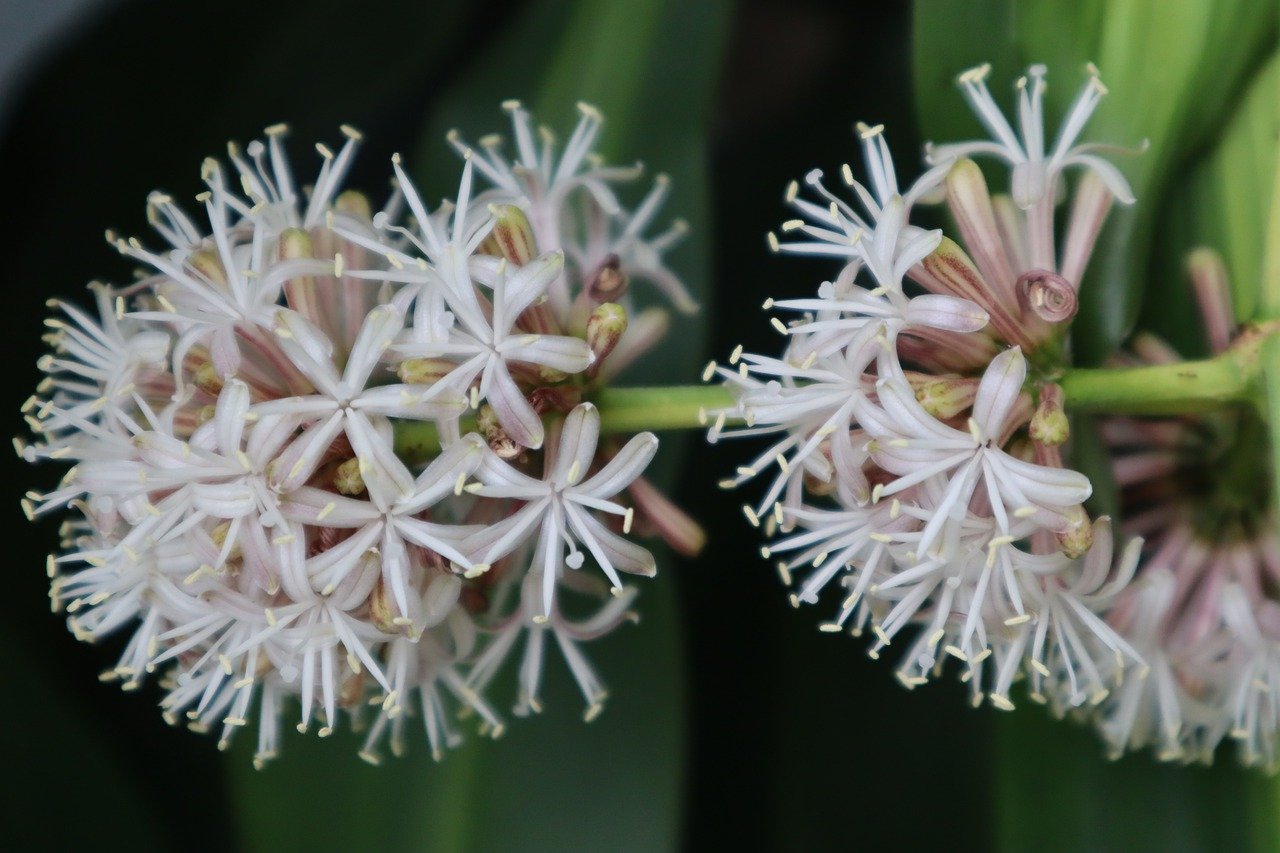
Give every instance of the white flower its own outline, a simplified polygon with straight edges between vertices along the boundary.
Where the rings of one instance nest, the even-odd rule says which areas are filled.
[[[864,416],[864,425],[877,439],[872,454],[877,463],[898,478],[877,490],[876,499],[889,496],[932,477],[945,476],[950,483],[923,532],[918,549],[927,553],[946,526],[961,517],[981,483],[998,528],[1007,534],[1015,520],[1035,516],[1051,522],[1088,498],[1092,490],[1089,479],[1077,472],[1030,463],[1011,456],[999,446],[1010,427],[1010,418],[1025,381],[1026,363],[1019,349],[1013,347],[995,358],[982,377],[966,433],[933,419],[921,406],[903,378],[883,378],[876,389],[884,413]]]
[[[481,196],[482,201],[516,204],[527,216],[540,251],[564,251],[577,267],[578,277],[588,282],[604,264],[617,264],[624,276],[653,282],[682,312],[691,313],[698,308],[686,289],[661,258],[684,234],[688,227],[678,220],[669,230],[647,239],[643,235],[669,192],[669,180],[662,174],[634,212],[625,211],[611,185],[634,180],[643,172],[640,166],[617,167],[606,165],[593,151],[603,120],[596,107],[579,102],[580,120],[559,154],[553,134],[544,126],[534,130],[530,115],[517,100],[504,103],[512,118],[516,154],[510,160],[502,151],[502,138],[496,134],[482,138],[478,149],[467,144],[454,132],[448,140],[495,188]],[[555,315],[565,320],[574,297],[568,277],[556,277],[547,292]],[[570,201],[582,199],[581,215]]]
[[[564,420],[555,457],[549,456],[542,481],[521,473],[488,449],[475,475],[480,484],[468,487],[469,492],[486,497],[515,499],[526,503],[513,515],[474,534],[466,544],[471,554],[488,564],[514,551],[537,530],[533,569],[542,575],[542,617],[549,617],[562,565],[576,570],[584,563],[579,543],[592,554],[618,594],[623,589],[619,572],[652,576],[656,570],[654,558],[647,550],[610,531],[593,513],[599,511],[624,518],[624,531],[629,528],[630,513],[625,507],[610,500],[638,478],[655,454],[659,440],[650,432],[632,437],[623,448],[594,475],[587,476],[596,452],[600,426],[599,412],[588,402],[577,406]]]
[[[635,597],[634,589],[616,590],[613,596],[591,616],[581,621],[566,619],[556,604],[543,616],[532,615],[543,609],[541,589],[545,586],[541,569],[534,569],[525,576],[520,589],[520,602],[517,610],[497,631],[495,638],[476,662],[468,681],[469,686],[479,691],[485,688],[508,657],[521,637],[526,639],[520,667],[518,700],[513,712],[519,717],[542,711],[540,692],[547,634],[554,638],[587,705],[583,718],[589,723],[601,713],[608,694],[592,666],[578,647],[580,643],[596,639],[609,633],[625,621],[635,621],[635,614],[628,610]]]
[[[395,385],[369,386],[374,369],[402,327],[404,318],[394,306],[384,305],[369,311],[341,374],[334,362],[334,345],[324,333],[293,311],[278,309],[275,315],[275,332],[282,350],[315,387],[317,394],[262,402],[254,407],[260,415],[283,414],[312,422],[280,456],[272,473],[273,486],[281,491],[290,491],[308,480],[335,438],[343,432],[355,450],[366,486],[388,503],[409,491],[409,483],[389,444],[389,415],[417,419],[452,416],[465,406],[461,395],[450,395],[433,386]]]
[[[1089,78],[1068,112],[1051,151],[1046,151],[1044,130],[1043,101],[1045,65],[1034,65],[1017,81],[1019,132],[1015,132],[996,104],[985,83],[992,66],[984,64],[963,73],[958,79],[975,113],[993,137],[993,141],[978,141],[929,146],[928,155],[929,162],[937,163],[978,154],[992,155],[1008,162],[1012,168],[1011,191],[1016,206],[1027,209],[1046,197],[1052,204],[1061,172],[1074,166],[1086,168],[1102,179],[1113,196],[1123,204],[1133,204],[1134,198],[1128,183],[1118,169],[1095,153],[1105,146],[1075,143],[1107,90],[1101,82],[1096,68],[1089,66]]]
[[[42,443],[33,447],[18,442],[19,452],[27,459],[75,457],[80,451],[73,448],[83,424],[92,424],[125,436],[152,400],[167,398],[173,391],[172,380],[163,370],[171,338],[164,331],[148,329],[136,321],[120,316],[123,298],[104,285],[94,284],[91,288],[99,315],[97,320],[71,303],[54,301],[49,304],[62,310],[67,320],[56,317],[45,320],[52,332],[45,338],[56,350],[38,360],[38,367],[47,376],[36,393],[24,403],[23,410],[33,431],[41,437]]]
[[[597,117],[588,116],[551,182],[565,193],[542,212],[587,201],[586,219],[556,212],[541,256],[516,208],[471,194],[472,157],[464,163],[457,202],[429,213],[396,157],[397,190],[377,215],[362,194],[338,191],[359,137],[353,130],[338,154],[318,145],[324,164],[311,189],[298,189],[274,127],[266,141],[228,150],[234,173],[209,160],[203,168],[208,234],[162,193],[149,198],[149,218],[169,248],[152,252],[136,240],[114,240],[123,253],[146,264],[145,277],[123,291],[94,286],[99,317],[70,305],[47,323],[55,352],[40,361],[47,376],[23,410],[41,443],[17,447],[27,460],[64,459],[75,464],[47,495],[29,491],[22,504],[30,517],[68,507],[76,516],[63,527],[63,554],[50,558],[51,600],[78,639],[95,641],[117,632],[130,634],[116,665],[105,676],[132,690],[157,672],[164,718],[201,732],[218,730],[220,749],[257,716],[257,767],[278,753],[282,717],[296,707],[298,729],[329,736],[346,716],[356,727],[375,705],[362,756],[375,763],[382,743],[402,752],[406,719],[420,715],[433,756],[460,741],[450,705],[474,712],[482,732],[498,736],[504,726],[482,693],[518,637],[526,637],[518,713],[537,708],[545,638],[555,639],[588,703],[588,720],[601,710],[605,689],[579,647],[633,617],[618,573],[654,574],[650,552],[608,529],[596,513],[618,515],[629,533],[633,510],[614,498],[633,484],[657,449],[649,432],[597,458],[599,415],[587,404],[574,409],[544,451],[541,411],[565,412],[660,337],[666,315],[640,315],[632,339],[620,342],[626,311],[611,305],[608,347],[545,306],[554,284],[593,300],[585,269],[564,270],[565,250],[581,265],[606,261],[674,286],[659,257],[678,235],[642,236],[667,192],[663,180],[632,215],[611,202],[607,183],[622,176],[588,160]],[[696,527],[649,489],[635,503],[646,520],[688,544],[698,539]],[[564,618],[552,598],[556,584],[606,600],[584,623]],[[559,564],[582,565],[578,542],[598,560],[617,597],[592,575],[566,577]],[[427,463],[413,469],[397,452],[397,430],[422,430],[398,451]],[[463,417],[470,402],[478,430],[511,458],[504,463]],[[480,551],[502,561],[497,567],[472,558]],[[403,202],[414,222],[396,224]],[[546,481],[523,473],[543,465]],[[540,531],[536,566],[528,559]]]
[[[858,132],[863,142],[865,164],[873,186],[870,190],[855,179],[848,164],[841,168],[844,181],[853,191],[865,213],[861,213],[825,187],[821,170],[811,170],[804,180],[827,203],[819,204],[800,197],[798,184],[794,182],[787,189],[786,200],[800,212],[803,218],[790,220],[781,227],[785,234],[798,234],[811,238],[807,241],[780,243],[775,235],[770,234],[770,245],[776,250],[789,253],[844,258],[853,263],[866,266],[880,287],[900,288],[905,271],[936,248],[942,237],[940,230],[927,231],[909,224],[908,219],[914,204],[937,190],[951,163],[943,162],[926,172],[904,193],[899,190],[896,174],[881,126],[870,127],[859,123]]]
[[[512,363],[540,365],[571,374],[581,373],[594,361],[586,340],[571,336],[538,334],[514,328],[522,313],[536,300],[545,295],[548,284],[561,274],[564,257],[557,252],[541,256],[525,266],[511,271],[505,262],[500,262],[493,280],[491,311],[487,314],[469,277],[457,288],[446,282],[445,298],[456,322],[441,340],[415,340],[411,332],[405,335],[391,347],[399,358],[443,358],[457,361],[458,366],[438,381],[435,387],[462,395],[478,380],[478,392],[472,399],[473,408],[483,400],[492,405],[501,426],[512,439],[524,447],[541,448],[544,435],[543,424],[512,376]]]
[[[474,566],[460,550],[462,537],[470,531],[423,520],[417,516],[449,495],[461,492],[466,479],[481,461],[482,443],[476,435],[469,435],[443,451],[416,479],[394,455],[389,457],[391,481],[408,481],[408,486],[396,496],[370,487],[371,501],[357,500],[312,487],[301,487],[291,492],[281,510],[286,517],[315,527],[350,529],[353,535],[323,555],[325,566],[313,581],[321,585],[321,594],[330,594],[358,565],[367,550],[377,547],[381,560],[381,574],[392,590],[400,618],[410,625],[415,635],[425,627],[415,623],[410,609],[408,544],[423,547],[463,566],[468,571],[487,568]]]

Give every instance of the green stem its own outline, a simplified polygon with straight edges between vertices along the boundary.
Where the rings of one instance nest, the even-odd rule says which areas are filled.
[[[610,433],[633,433],[647,430],[656,431],[696,428],[705,426],[701,413],[732,407],[735,400],[723,386],[700,385],[695,386],[643,387],[606,388],[596,394],[593,401],[600,408],[602,431]]]
[[[1071,369],[1059,379],[1069,412],[1087,414],[1173,415],[1209,411],[1243,403],[1261,408],[1266,405],[1262,392],[1261,348],[1264,343],[1280,345],[1279,328],[1272,324],[1247,330],[1230,350],[1210,359],[1140,367]],[[602,433],[614,434],[705,428],[706,413],[733,407],[731,394],[719,385],[680,386],[606,388],[594,394],[590,400],[600,409]],[[403,458],[414,461],[429,458],[439,448],[433,423],[403,421],[396,424],[396,452]]]
[[[1059,381],[1064,393],[1068,410],[1075,413],[1153,415],[1172,415],[1209,411],[1240,403],[1256,402],[1258,375],[1256,348],[1251,348],[1247,354],[1233,350],[1211,359],[1117,369],[1078,369],[1067,372]]]

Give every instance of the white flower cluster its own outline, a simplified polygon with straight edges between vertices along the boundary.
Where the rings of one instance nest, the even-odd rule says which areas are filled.
[[[1113,476],[1120,489],[1125,532],[1145,537],[1143,567],[1137,583],[1121,595],[1111,619],[1117,629],[1142,654],[1149,676],[1128,681],[1102,708],[1098,726],[1114,755],[1128,748],[1152,747],[1160,760],[1210,762],[1220,742],[1234,740],[1241,763],[1274,772],[1280,764],[1277,742],[1280,729],[1280,542],[1276,535],[1272,484],[1256,472],[1268,464],[1267,426],[1252,409],[1242,408],[1164,419],[1113,417],[1103,422],[1101,431],[1112,456]],[[1200,248],[1189,257],[1190,273],[1212,353],[1222,353],[1241,339],[1224,265],[1214,252]],[[1118,360],[1126,364],[1175,364],[1183,360],[1168,344],[1144,332]]]
[[[954,658],[975,702],[1010,709],[1013,682],[1026,679],[1031,697],[1060,709],[1096,707],[1126,678],[1138,679],[1140,654],[1104,619],[1137,567],[1138,543],[1131,543],[1116,560],[1109,520],[1090,520],[1081,505],[1092,493],[1088,478],[1063,466],[1060,449],[1069,436],[1061,391],[1051,379],[1065,363],[1065,333],[1075,312],[1076,292],[1096,236],[1112,200],[1132,200],[1120,173],[1075,142],[1104,89],[1093,73],[1046,156],[1040,110],[1045,71],[1037,65],[1019,83],[1021,136],[995,108],[984,84],[985,66],[959,78],[995,141],[929,148],[927,172],[903,192],[880,127],[858,126],[869,182],[858,182],[847,165],[841,171],[854,202],[827,188],[817,170],[804,179],[815,200],[790,185],[785,198],[800,214],[769,239],[776,251],[840,259],[843,265],[812,297],[765,302],[787,314],[771,321],[787,342],[781,358],[734,352],[726,366],[710,365],[704,379],[718,376],[736,397],[736,406],[714,413],[709,436],[765,436],[768,448],[723,485],[730,488],[769,472],[762,499],[743,512],[771,538],[762,554],[775,559],[794,605],[811,604],[839,589],[835,617],[820,626],[826,632],[873,633],[871,656],[902,646],[898,676],[909,688],[924,683]],[[910,222],[914,205],[944,195],[965,246]],[[1065,168],[1082,167],[1061,253],[1055,249],[1055,211]],[[992,195],[970,154],[992,154],[1012,164],[1011,196]]]
[[[563,150],[544,128],[537,143],[526,110],[510,102],[516,153],[509,161],[497,136],[476,151],[453,139],[465,161],[457,199],[430,211],[395,158],[395,193],[376,214],[363,194],[340,190],[360,136],[348,127],[340,151],[317,145],[324,163],[312,187],[298,187],[282,148],[283,127],[203,168],[206,227],[158,192],[149,198],[148,216],[166,245],[158,250],[108,234],[121,253],[145,267],[138,282],[118,290],[95,284],[97,313],[64,303],[47,323],[54,352],[39,362],[46,377],[24,409],[38,442],[18,445],[22,456],[73,463],[57,488],[24,501],[31,517],[69,507],[61,554],[50,557],[51,598],[78,637],[93,641],[118,631],[132,632],[117,666],[105,675],[130,689],[159,672],[166,719],[220,732],[221,747],[257,712],[259,763],[278,752],[280,719],[299,706],[297,727],[330,734],[344,715],[369,727],[362,755],[376,763],[383,741],[399,753],[407,720],[418,716],[436,755],[457,742],[453,709],[467,712],[494,736],[504,725],[483,693],[522,639],[516,714],[537,711],[546,637],[554,639],[586,699],[588,720],[601,710],[606,691],[579,647],[633,617],[623,575],[653,575],[654,557],[626,537],[635,518],[658,530],[689,527],[673,508],[639,477],[657,449],[648,432],[623,443],[601,442],[599,413],[583,399],[655,342],[666,326],[663,309],[651,309],[628,327],[628,283],[651,281],[686,311],[693,303],[661,258],[684,227],[645,237],[668,189],[663,177],[633,212],[622,207],[612,187],[639,172],[603,165],[593,153],[601,117],[588,106]],[[475,171],[493,186],[473,195]],[[601,571],[578,571],[588,553]]]

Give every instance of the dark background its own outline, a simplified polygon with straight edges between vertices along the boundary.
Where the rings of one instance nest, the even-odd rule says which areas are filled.
[[[414,83],[371,92],[355,115],[335,112],[326,93],[299,70],[306,33],[272,3],[120,1],[76,26],[26,70],[23,85],[10,93],[0,147],[0,284],[4,289],[4,401],[10,432],[23,432],[17,409],[35,384],[43,301],[54,295],[77,298],[92,277],[123,280],[128,269],[101,240],[105,226],[143,233],[142,200],[154,185],[188,196],[195,193],[198,161],[228,137],[245,138],[280,116],[289,116],[296,140],[317,137],[345,120],[362,128],[367,140],[350,185],[382,181],[390,152],[410,148],[431,105],[468,66],[475,44],[495,36],[521,5],[513,0],[477,4],[465,14],[464,35],[425,57]],[[802,849],[831,846],[982,847],[991,836],[990,710],[971,711],[956,687],[945,683],[908,694],[893,680],[891,663],[867,661],[858,642],[818,634],[813,612],[793,612],[732,499],[714,485],[742,459],[743,447],[730,443],[696,451],[675,493],[712,534],[701,559],[674,561],[687,655],[690,739],[685,798],[685,845],[700,850],[739,840],[751,848]],[[777,340],[758,310],[763,298],[805,293],[820,271],[769,256],[762,236],[786,216],[780,197],[785,184],[816,165],[831,169],[854,157],[853,120],[887,123],[901,164],[918,161],[911,95],[908,4],[762,0],[737,4],[721,81],[711,147],[714,233],[710,351],[695,360],[726,353],[737,343],[767,353]],[[27,524],[16,509],[20,493],[52,476],[6,456],[5,541],[9,585],[0,600],[5,662],[0,727],[6,790],[0,801],[0,834],[26,845],[129,840],[136,826],[79,826],[76,812],[102,782],[77,742],[58,737],[57,719],[65,702],[88,712],[93,740],[127,773],[106,778],[154,804],[152,842],[163,848],[226,850],[236,845],[223,781],[225,762],[210,739],[166,727],[151,707],[158,694],[126,695],[96,679],[119,649],[79,645],[47,607],[44,557],[56,538],[56,523]],[[317,15],[339,15],[353,44],[385,37],[389,23],[361,13],[361,3],[314,3]],[[209,75],[239,75],[257,94],[252,111],[204,92]],[[246,31],[276,33],[293,70],[264,62]],[[324,44],[325,61],[342,62],[342,44]],[[370,85],[356,66],[346,76]]]

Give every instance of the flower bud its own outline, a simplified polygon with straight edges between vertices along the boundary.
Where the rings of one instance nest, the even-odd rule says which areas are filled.
[[[305,275],[290,277],[283,285],[287,305],[310,319],[316,317],[316,295],[314,278]],[[283,231],[280,235],[277,248],[277,255],[280,261],[288,261],[314,257],[314,246],[311,236],[306,230],[291,228]]]
[[[476,429],[486,440],[493,452],[501,458],[508,460],[513,459],[520,455],[522,448],[508,436],[499,423],[496,413],[491,405],[485,404],[480,407],[476,415]]]
[[[514,266],[523,266],[537,256],[537,247],[531,224],[522,210],[515,205],[504,204],[502,205],[491,205],[489,209],[495,218],[493,229],[477,250],[479,253],[504,258]]]
[[[604,302],[594,309],[587,321],[586,340],[595,358],[593,368],[603,362],[612,352],[627,329],[628,321],[626,310],[617,303]]]
[[[1030,313],[1046,323],[1059,324],[1070,322],[1078,311],[1078,302],[1075,290],[1066,279],[1050,271],[1037,269],[1023,273],[1018,277],[1016,285],[1019,304],[1024,316]]]
[[[192,382],[203,391],[215,397],[219,395],[224,385],[224,381],[211,361],[205,361],[192,373]]]
[[[568,385],[561,385],[552,387],[541,387],[533,390],[529,396],[529,400],[535,411],[540,415],[544,415],[550,412],[568,412],[582,402],[582,395],[580,387]]]
[[[201,249],[191,253],[187,259],[187,264],[197,273],[212,284],[221,289],[225,288],[227,283],[226,271],[219,257],[215,251],[207,249]]]
[[[368,198],[361,192],[354,190],[346,190],[337,196],[334,202],[334,210],[365,221],[370,221],[372,217],[372,208]]]
[[[369,612],[371,620],[379,630],[389,634],[403,634],[408,635],[412,626],[410,620],[400,614],[391,591],[384,578],[379,578],[369,598]]]
[[[612,302],[618,300],[625,294],[629,286],[629,278],[620,270],[620,260],[617,255],[612,254],[606,257],[589,281],[587,285],[586,291],[590,299],[595,302]]]
[[[416,385],[432,385],[454,370],[458,366],[454,362],[440,358],[411,358],[400,362],[396,369],[397,374],[403,383]]]
[[[913,389],[917,400],[930,415],[941,420],[947,420],[970,408],[973,404],[980,380],[954,376],[938,377],[912,372],[907,374],[907,378]]]
[[[1040,397],[1039,404],[1030,422],[1029,431],[1031,438],[1036,442],[1052,446],[1059,446],[1066,442],[1069,437],[1069,423],[1063,407],[1063,393],[1061,387],[1054,383],[1046,383],[1040,387]]]
[[[365,492],[365,485],[360,468],[359,458],[351,458],[340,464],[333,475],[332,483],[339,493],[350,496],[357,496]]]
[[[1066,513],[1067,525],[1064,529],[1056,533],[1057,542],[1067,556],[1073,559],[1081,556],[1088,552],[1093,542],[1093,526],[1086,511],[1080,505],[1068,509]]]

